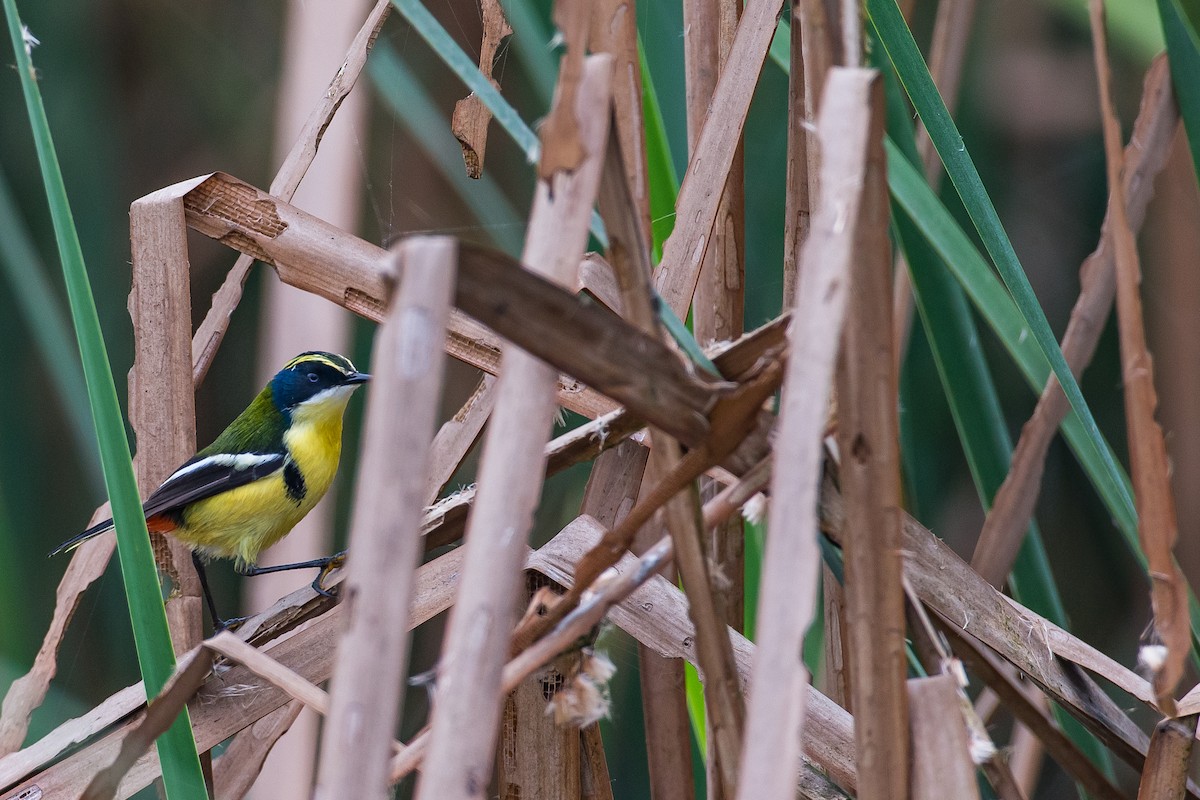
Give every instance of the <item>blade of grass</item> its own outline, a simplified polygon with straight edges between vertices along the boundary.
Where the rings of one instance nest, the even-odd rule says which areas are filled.
[[[139,663],[148,694],[158,694],[173,672],[175,664],[159,582],[132,467],[131,456],[91,287],[31,59],[29,32],[21,25],[14,0],[3,0],[10,34],[48,199],[82,361],[103,469],[117,531],[117,542]],[[207,796],[186,709],[157,741],[167,796],[173,799]]]
[[[1028,330],[1013,301],[982,256],[933,192],[914,164],[918,163],[914,144],[908,143],[908,151],[889,137],[886,143],[889,161],[889,187],[896,204],[896,217],[912,222],[961,285],[1034,389],[1040,392],[1049,373],[1046,361],[1037,345],[1028,338]],[[1119,482],[1113,483],[1084,440],[1086,435],[1077,416],[1072,411],[1063,423],[1064,434],[1122,532],[1140,557],[1140,549],[1136,547],[1136,517],[1131,503],[1123,501],[1129,497],[1128,479],[1118,467]],[[894,115],[905,116],[894,99],[889,101]],[[783,69],[788,70],[788,60],[784,58],[775,62]],[[961,341],[968,340],[965,328],[955,336]],[[905,247],[920,247],[908,237]],[[937,302],[930,307],[950,308]],[[1111,455],[1111,448],[1105,443],[1104,447]]]
[[[1180,0],[1158,0],[1158,7],[1166,42],[1166,49],[1174,86],[1189,143],[1194,169],[1200,178],[1200,82],[1195,79],[1200,73],[1200,38],[1194,26],[1194,19],[1189,18]]]
[[[639,35],[638,44],[644,114],[650,200],[652,247],[652,256],[655,263],[661,260],[663,244],[674,228],[675,210],[679,181],[672,157],[664,120],[655,85],[646,60],[642,41]]]
[[[937,251],[921,236],[912,217],[893,199],[894,225],[910,271],[915,299],[982,507],[986,514],[1007,474],[1012,456],[1013,446],[964,292]],[[1014,597],[1061,626],[1069,625],[1037,524],[1032,522],[1016,558],[1010,584]],[[889,129],[907,163],[916,170],[921,163],[908,111],[890,69],[878,64],[888,77]],[[1074,743],[1111,778],[1112,766],[1106,750],[1074,719],[1056,705],[1054,714]],[[877,60],[883,60],[878,46],[871,49]],[[889,174],[896,171],[889,155]]]
[[[1133,501],[1113,454],[1105,447],[1094,419],[1052,333],[1047,320],[962,139],[936,87],[895,0],[867,0],[867,10],[873,27],[888,53],[899,77],[923,122],[972,221],[1032,336],[1061,383],[1086,435],[1085,441],[1110,485],[1132,511]]]
[[[1003,288],[981,255],[934,194],[917,169],[905,158],[897,145],[889,141],[887,145],[889,160],[889,181],[893,196],[911,217],[945,262],[1012,357],[1031,386],[1040,393],[1049,372],[1042,350],[1029,338],[1029,330],[1013,300]],[[1073,411],[1063,422],[1063,431],[1089,477],[1123,532],[1136,534],[1136,517],[1126,477],[1118,466],[1115,473],[1108,469],[1108,463],[1116,464],[1111,450],[1101,437],[1093,441],[1081,420]]]

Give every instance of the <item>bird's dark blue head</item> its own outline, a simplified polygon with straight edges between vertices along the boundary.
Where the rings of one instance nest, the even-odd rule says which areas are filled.
[[[329,391],[343,387],[352,388],[369,380],[368,374],[358,372],[350,361],[343,356],[327,352],[311,351],[297,356],[285,365],[271,380],[269,386],[274,405],[282,411],[289,411],[299,405],[327,392],[331,396],[336,393]]]

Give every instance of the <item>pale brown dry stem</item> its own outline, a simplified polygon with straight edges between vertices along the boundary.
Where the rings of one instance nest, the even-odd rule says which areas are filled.
[[[961,714],[959,687],[955,678],[947,673],[930,677],[910,679],[907,684],[911,731],[912,755],[911,797],[915,800],[940,800],[951,797],[965,800],[978,799],[980,795],[969,748],[968,733]]]
[[[1152,360],[1147,345],[1140,292],[1141,270],[1134,234],[1129,222],[1122,179],[1123,161],[1120,126],[1112,101],[1102,0],[1090,0],[1094,52],[1100,95],[1109,191],[1108,212],[1112,221],[1116,268],[1117,309],[1131,475],[1138,512],[1138,534],[1148,565],[1155,632],[1168,650],[1163,665],[1153,670],[1153,683],[1160,707],[1170,717],[1175,713],[1173,696],[1191,647],[1187,583],[1173,556],[1178,529],[1164,436],[1156,420],[1157,401]]]
[[[872,78],[864,72],[839,70],[831,74],[828,94],[818,122],[817,137],[824,151],[826,172],[821,176],[831,201],[816,208],[810,235],[797,259],[800,266],[793,321],[789,331],[790,356],[783,393],[769,523],[772,534],[767,541],[758,611],[758,642],[748,708],[747,736],[743,746],[739,798],[785,799],[794,793],[793,770],[806,737],[804,731],[808,676],[800,657],[802,640],[815,612],[819,577],[817,497],[822,475],[822,439],[846,310],[852,264],[857,255],[859,227],[870,222],[864,218],[864,185],[869,161]]]
[[[1145,765],[1140,780],[1138,795],[1139,800],[1180,800],[1187,796],[1189,764],[1194,747],[1197,730],[1197,716],[1193,714],[1185,717],[1163,719],[1155,727]]]
[[[507,349],[497,384],[496,404],[486,437],[479,475],[479,490],[468,526],[468,547],[460,591],[448,625],[439,672],[441,690],[431,718],[432,733],[427,766],[416,797],[448,800],[484,797],[491,774],[502,699],[497,690],[514,614],[520,561],[542,483],[545,441],[555,413],[555,370],[525,351]],[[537,186],[522,261],[559,286],[572,286],[586,245],[590,213],[597,193],[608,130],[609,115],[589,113],[595,106],[609,107],[612,58],[603,54],[582,58],[582,39],[568,38],[581,61],[578,86],[568,92],[560,81],[558,118],[576,119],[579,135],[574,144],[587,155],[572,173],[548,169],[551,163],[543,160],[542,173],[551,175]],[[543,153],[565,153],[569,146],[551,147],[551,128],[543,128]],[[571,127],[558,125],[556,137]]]
[[[677,223],[665,244],[662,261],[655,276],[656,289],[678,317],[684,317],[691,303],[705,254],[709,246],[725,183],[733,163],[755,85],[765,59],[783,0],[750,0],[743,15],[726,64],[714,91],[705,126],[698,139],[676,202]]]
[[[389,743],[399,720],[408,649],[406,628],[393,623],[408,610],[413,576],[422,547],[417,533],[425,503],[426,462],[437,414],[445,362],[443,343],[456,278],[457,241],[443,237],[405,240],[396,250],[398,269],[404,275],[385,322],[376,333],[372,393],[368,404],[359,482],[349,545],[354,550],[341,591],[347,596],[345,624],[331,686],[332,708],[324,728],[315,798],[388,796],[387,765],[391,755]]]
[[[1037,501],[1046,454],[1052,439],[1070,407],[1056,379],[1051,375],[1039,398],[1035,411],[1023,428],[1013,456],[1009,474],[998,491],[977,542],[971,565],[993,586],[999,586],[1009,574]],[[1126,153],[1123,178],[1130,224],[1140,228],[1153,190],[1154,180],[1166,162],[1171,138],[1179,126],[1179,115],[1171,89],[1166,57],[1160,57],[1146,73],[1141,106]],[[1073,308],[1061,345],[1065,360],[1076,375],[1080,374],[1094,353],[1115,294],[1115,273],[1112,225],[1107,215],[1097,248],[1080,266],[1081,290]]]
[[[787,147],[785,189],[785,213],[782,306],[785,311],[793,307],[798,274],[798,259],[801,248],[808,236],[812,211],[809,182],[809,140],[808,129],[812,124],[806,109],[806,79],[803,44],[803,29],[799,19],[800,2],[792,2],[793,19],[790,29],[790,62],[787,119]]]
[[[135,362],[129,378],[129,419],[137,437],[139,492],[146,498],[180,465],[195,453],[195,400],[189,346],[191,325],[190,270],[187,257],[187,231],[182,219],[182,198],[167,190],[135,201],[130,209],[133,279],[129,305],[135,336]],[[202,639],[202,615],[201,588],[186,544],[156,533],[150,537],[156,561],[171,582],[173,596],[166,605],[175,652],[183,654]]]
[[[693,793],[689,720],[684,692],[685,676],[682,659],[665,659],[639,643],[638,659],[652,800],[691,800]],[[622,315],[640,330],[656,338],[663,339],[652,305],[651,276],[652,267],[647,225],[643,225],[634,200],[623,148],[615,137],[611,137],[601,180],[599,204],[609,235],[609,253]],[[647,492],[662,475],[647,470],[648,454],[644,449],[628,447],[606,453],[596,460],[586,487],[581,513],[593,515],[608,528],[617,525],[629,512],[642,492]],[[635,536],[633,547],[640,552],[661,535],[660,526],[646,525]],[[619,124],[621,117],[619,102],[615,118]]]
[[[873,70],[833,69],[827,82],[821,113],[847,93],[857,101],[841,114],[863,130],[858,157],[862,164],[861,198],[852,207],[823,171],[820,215],[827,206],[835,213],[851,207],[856,213],[849,265],[849,292],[841,357],[837,372],[838,420],[837,442],[841,458],[841,484],[845,500],[845,593],[851,662],[851,698],[859,713],[856,724],[860,798],[902,800],[908,795],[908,726],[906,705],[904,641],[905,623],[899,547],[901,538],[899,451],[897,404],[898,380],[892,355],[890,242],[888,237],[889,203],[883,142],[884,114],[882,78]],[[822,136],[822,158],[832,160],[831,143]]]

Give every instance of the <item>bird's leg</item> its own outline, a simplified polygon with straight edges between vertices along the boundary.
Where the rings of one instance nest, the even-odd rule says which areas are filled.
[[[343,551],[331,556],[300,562],[264,567],[248,565],[237,570],[242,575],[247,577],[306,568],[319,568],[321,571],[312,583],[313,588],[317,593],[327,597],[333,597],[332,593],[323,587],[322,582],[330,570],[339,567],[344,563],[346,553]]]
[[[214,627],[218,631],[228,628],[230,623],[237,620],[226,621],[221,619],[217,612],[215,603],[209,586],[205,567],[203,561],[197,552],[193,550],[192,555],[193,563],[197,573]]]

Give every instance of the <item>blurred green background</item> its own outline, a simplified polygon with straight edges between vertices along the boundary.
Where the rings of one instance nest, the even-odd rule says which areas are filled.
[[[127,209],[132,200],[177,181],[220,169],[265,188],[274,174],[273,133],[287,3],[154,3],[141,0],[23,3],[24,20],[41,43],[33,53],[122,397],[133,342],[125,303],[130,284]],[[1091,50],[1081,1],[980,3],[970,47],[958,117],[963,134],[1055,331],[1061,333],[1078,289],[1078,265],[1095,244],[1107,197]],[[50,548],[80,529],[103,498],[94,452],[78,444],[79,417],[58,390],[37,331],[65,308],[49,219],[16,75],[0,71],[0,207],[10,198],[13,212],[0,215],[0,238],[33,248],[0,274],[0,339],[9,360],[0,403],[0,687],[29,668],[48,621],[65,559],[47,559]],[[466,202],[448,115],[464,90],[419,38],[393,14],[359,88],[369,95],[369,122],[356,138],[363,213],[356,234],[384,245],[414,232],[445,232],[517,252],[534,177],[520,150],[493,125],[488,145],[486,202]],[[1146,311],[1179,498],[1181,560],[1190,576],[1200,575],[1199,513],[1192,480],[1200,476],[1200,435],[1190,403],[1197,394],[1199,284],[1194,274],[1197,212],[1196,182],[1185,157],[1169,165],[1143,235]],[[1128,665],[1147,617],[1145,580],[1070,454],[1057,442],[1050,454],[1038,517],[1074,632]],[[915,449],[913,483],[921,520],[968,555],[983,517],[919,324],[903,376],[913,401],[901,409]],[[768,60],[746,126],[747,327],[779,314],[781,287],[787,77]],[[62,650],[56,690],[36,717],[32,738],[139,678],[115,565],[83,601]],[[211,373],[198,396],[199,441],[206,443],[244,406],[271,365],[258,364],[260,301],[268,270],[256,271]],[[547,2],[511,3],[517,36],[502,45],[495,72],[506,96],[531,124],[547,112],[555,62]],[[678,3],[642,2],[637,18],[679,176],[686,167],[682,20]],[[621,635],[604,639],[619,670],[607,740],[618,797],[646,797],[634,644]],[[1161,45],[1157,16],[1133,1],[1109,4],[1119,109],[1127,131],[1136,112],[1142,73]],[[1102,428],[1119,453],[1124,452],[1119,365],[1111,326],[1082,385]],[[547,536],[575,515],[587,472],[584,467],[551,480],[539,517],[539,536]],[[1036,400],[981,325],[1014,439]],[[196,236],[191,261],[196,323],[234,256]],[[478,53],[480,14],[473,0],[431,0],[427,5],[469,54]],[[33,317],[18,299],[17,283],[47,282],[50,292]],[[448,413],[473,385],[470,371],[454,369],[445,404]],[[928,40],[935,4],[918,0],[913,25],[923,48]],[[1058,771],[1047,768],[1040,798],[1074,793]],[[414,672],[431,666],[437,643],[423,633],[414,654]],[[358,424],[351,419],[342,487],[351,486]],[[356,323],[354,355],[367,362],[371,329]],[[344,532],[351,492],[338,494],[336,528]],[[220,567],[220,590],[232,596],[241,587]]]

